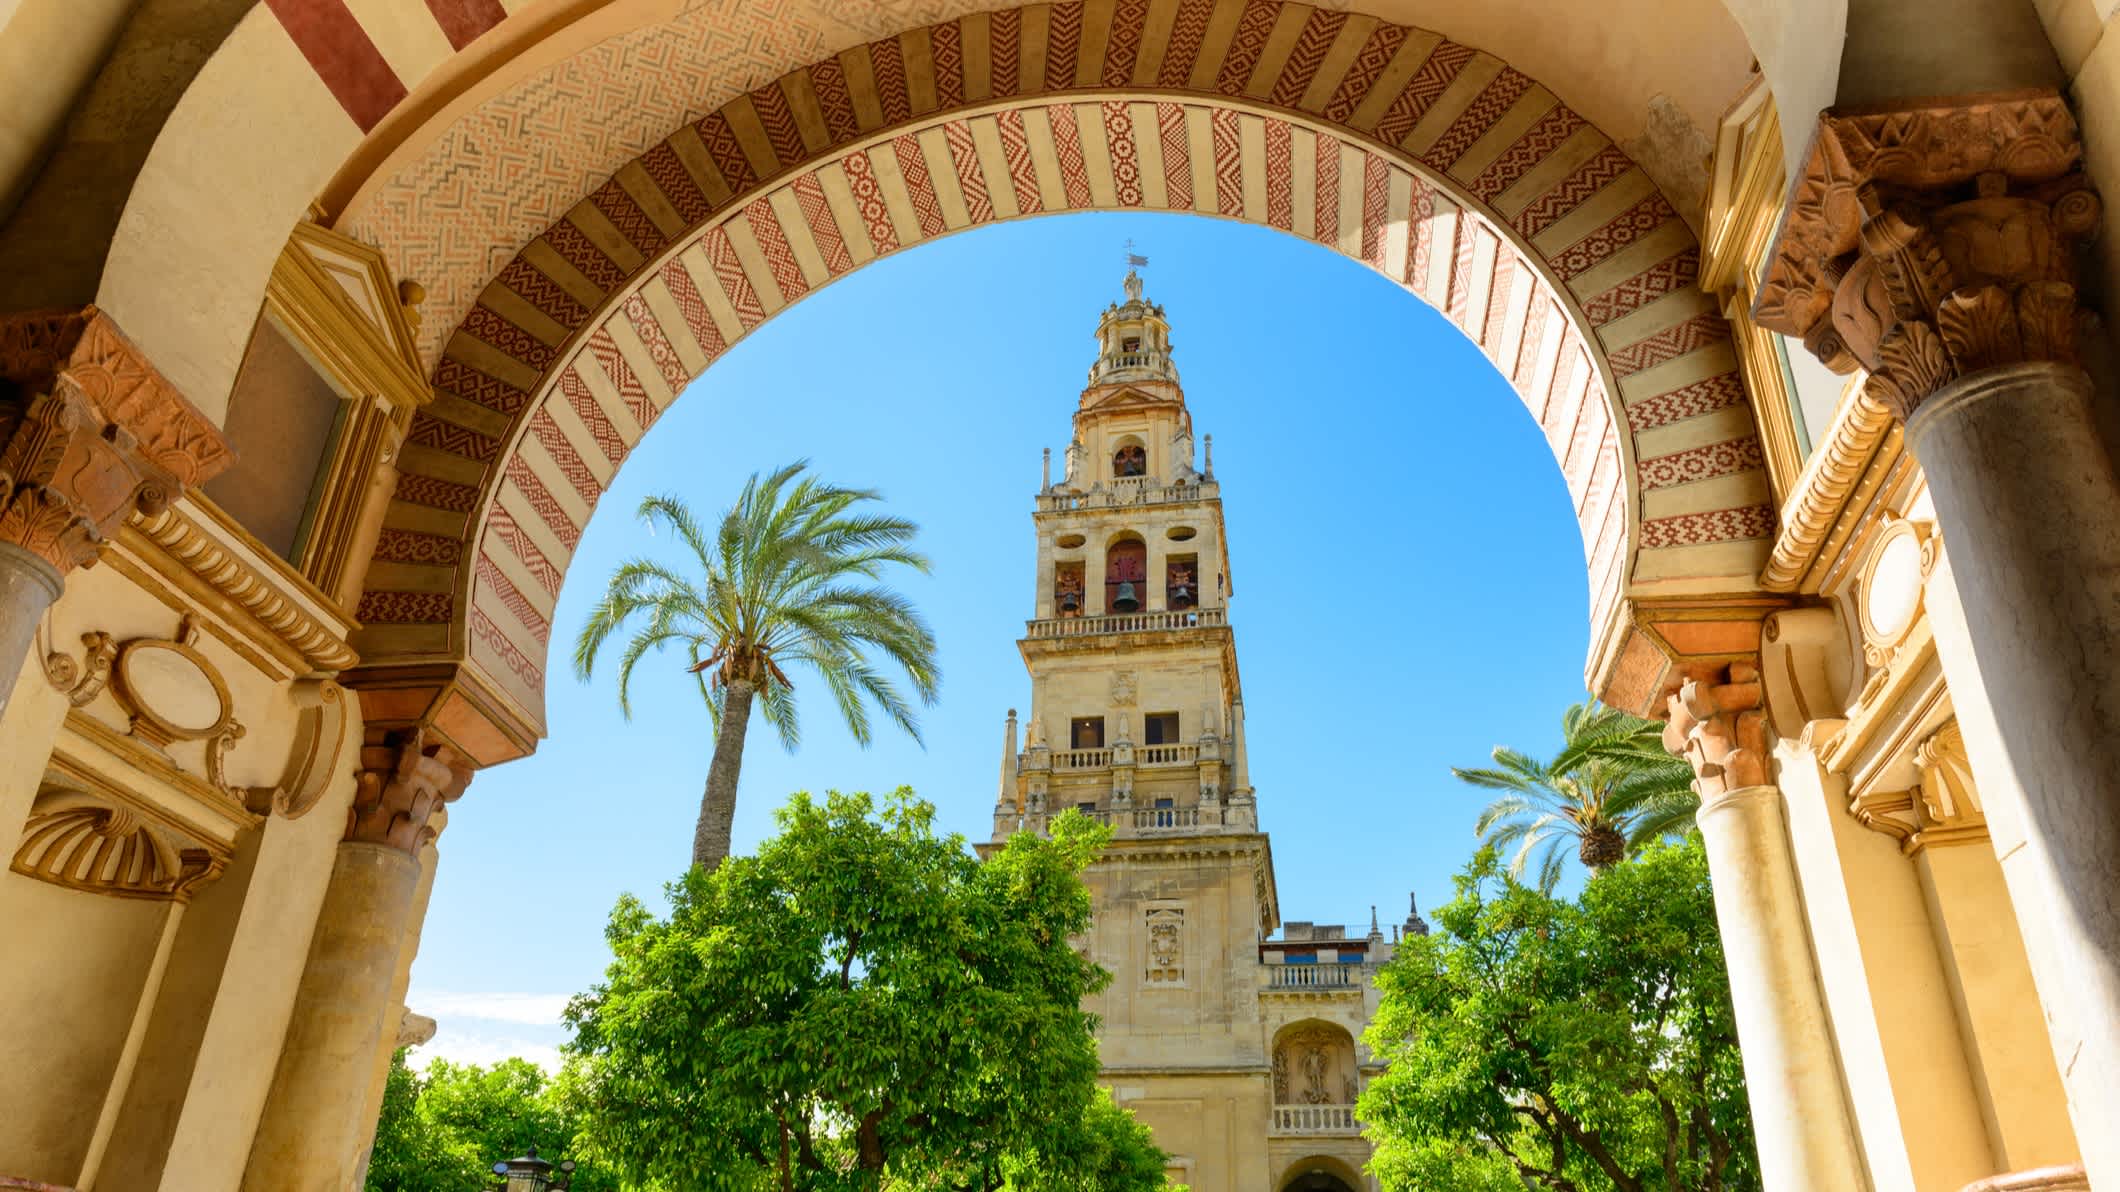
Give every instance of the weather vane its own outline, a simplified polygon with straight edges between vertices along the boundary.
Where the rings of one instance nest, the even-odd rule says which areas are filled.
[[[1149,263],[1148,258],[1135,252],[1135,244],[1132,239],[1128,239],[1125,244],[1126,249],[1127,263],[1129,267],[1146,267]]]

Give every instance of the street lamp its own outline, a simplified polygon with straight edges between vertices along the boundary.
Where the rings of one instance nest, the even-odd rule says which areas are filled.
[[[564,1160],[556,1165],[539,1157],[534,1145],[522,1156],[492,1165],[492,1172],[504,1181],[491,1192],[564,1192],[569,1189],[577,1164],[571,1160]]]

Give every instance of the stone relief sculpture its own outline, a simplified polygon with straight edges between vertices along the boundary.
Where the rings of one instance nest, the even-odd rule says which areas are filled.
[[[1276,1047],[1273,1058],[1276,1103],[1283,1104],[1338,1105],[1354,1103],[1358,1089],[1351,1044],[1345,1033],[1319,1024],[1289,1033]]]
[[[1145,981],[1151,984],[1179,983],[1184,979],[1181,936],[1184,917],[1183,908],[1151,908],[1146,913],[1148,933],[1148,959]]]

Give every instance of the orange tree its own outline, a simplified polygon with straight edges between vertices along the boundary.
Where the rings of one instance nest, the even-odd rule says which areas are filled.
[[[1134,1192],[1163,1186],[1163,1158],[1142,1127],[1098,1089],[1094,1020],[1080,1005],[1111,978],[1069,943],[1090,926],[1090,897],[1080,877],[1109,831],[1072,811],[1054,821],[1049,838],[1021,832],[984,863],[958,837],[935,834],[933,808],[902,789],[878,806],[865,794],[796,795],[778,814],[780,832],[749,858],[733,858],[712,873],[696,868],[670,887],[671,914],[659,919],[629,896],[614,911],[608,933],[615,956],[604,981],[570,1005],[573,1067],[590,1151],[632,1181],[651,1187],[749,1187],[803,1190],[922,1188],[1028,1192]]]
[[[1499,1192],[1529,1187],[1561,1192],[1744,1192],[1760,1188],[1729,991],[1703,849],[1696,834],[1683,842],[1654,845],[1590,878],[1578,900],[1561,900],[1515,880],[1486,847],[1457,879],[1457,898],[1434,912],[1435,932],[1408,940],[1377,976],[1381,1004],[1365,1038],[1386,1069],[1362,1094],[1357,1111],[1377,1147],[1374,1165],[1389,1186]]]

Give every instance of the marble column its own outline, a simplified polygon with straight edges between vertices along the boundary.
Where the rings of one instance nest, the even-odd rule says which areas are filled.
[[[422,872],[418,850],[432,839],[434,813],[462,792],[471,772],[445,747],[429,746],[416,729],[374,741],[364,748],[358,787],[319,915],[272,1085],[253,1143],[243,1185],[246,1192],[337,1192],[351,1186],[365,1159],[374,1124],[366,1110],[372,1063],[386,1033],[397,1028],[394,988],[404,936],[410,928]]]
[[[66,572],[93,564],[102,544],[133,511],[152,512],[220,471],[234,460],[218,430],[147,363],[104,314],[90,309],[0,318],[0,380],[11,393],[0,397],[0,716],[4,714],[44,613],[59,596]]]
[[[1664,744],[1693,764],[1702,801],[1697,819],[1705,844],[1741,1050],[1763,1185],[1767,1192],[1867,1192],[1868,1184],[1838,1065],[1814,950],[1808,931],[1780,790],[1767,782],[1766,736],[1757,668],[1736,662],[1726,674],[1688,681],[1672,699]]]
[[[1981,411],[1945,407],[1934,424],[1925,405],[1909,432],[1929,444],[1937,466],[1923,457],[1945,543],[1926,596],[1940,661],[1964,727],[1967,757],[1989,819],[2086,1169],[2099,1187],[2120,1175],[2120,1139],[2109,1126],[2120,1119],[2120,823],[2120,674],[2110,663],[2120,644],[2120,484],[2083,466],[2098,444],[2089,438],[2053,442],[2036,468],[2016,473],[2017,483],[1968,486],[1960,434]],[[1991,461],[1998,446],[2034,432],[2059,403],[2052,393],[2023,402],[1990,402],[1990,417],[2022,406],[2014,427],[1994,429],[1982,449]],[[2023,502],[2042,501],[2035,517]]]
[[[2120,482],[2099,438],[2075,341],[2080,248],[2098,232],[2103,206],[2081,171],[2082,145],[2067,105],[2054,93],[2014,93],[1824,115],[1761,286],[1755,316],[1761,325],[1802,337],[1812,352],[1839,371],[1867,370],[1867,390],[1900,420],[1930,488],[1950,572],[1952,614],[1935,616],[1939,657],[1959,708],[1972,769],[1993,821],[2022,821],[2022,846],[2003,861],[2092,1183],[2120,1186],[2120,976],[2120,668]]]
[[[61,593],[64,583],[59,570],[34,552],[11,542],[0,541],[0,716],[4,716],[17,679],[32,648],[40,619]]]

